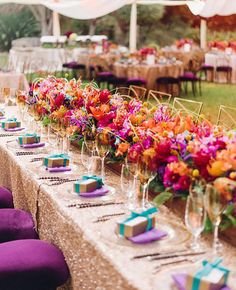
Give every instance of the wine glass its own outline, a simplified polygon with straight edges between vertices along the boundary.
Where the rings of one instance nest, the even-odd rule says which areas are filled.
[[[87,148],[92,151],[96,150],[95,149],[95,134],[93,132],[87,131],[89,132],[85,132],[84,135],[84,143],[85,143]]]
[[[221,195],[219,191],[211,184],[208,184],[206,187],[205,202],[205,206],[209,217],[214,227],[213,251],[214,255],[216,255],[219,251],[221,247],[218,237],[219,226],[221,221],[221,216],[225,208],[226,208],[227,202]]]
[[[204,229],[206,218],[206,211],[204,205],[204,198],[203,194],[199,194],[197,195],[189,195],[187,199],[186,207],[185,212],[185,223],[187,228],[191,233],[193,237],[193,241],[191,244],[191,249],[194,251],[199,251],[201,248],[200,243],[199,245],[198,239],[200,235]]]
[[[135,192],[136,188],[135,177],[132,170],[133,169],[132,164],[125,162],[126,163],[122,164],[121,173],[121,178],[120,183],[121,181],[121,187],[122,193],[124,193],[126,195],[127,199],[127,206],[129,210],[134,210],[136,205],[135,198]]]
[[[101,158],[102,162],[101,167],[102,165],[101,172],[101,176],[104,183],[105,181],[105,159],[107,155],[109,152],[110,147],[110,143],[111,141],[109,132],[104,130],[105,131],[99,132],[97,133],[96,138],[96,149],[98,153],[100,158]]]
[[[55,131],[51,123],[50,123],[47,128],[48,128],[48,142],[51,146],[52,154],[57,153],[58,153],[58,132]]]
[[[150,168],[149,164],[146,163],[141,160],[139,160],[138,167],[138,174],[140,182],[140,187],[142,194],[142,202],[141,206],[143,210],[147,209],[151,207],[151,203],[149,201],[148,192],[148,188],[150,183],[155,177],[157,173]]]
[[[10,95],[10,88],[4,87],[6,88],[3,88],[2,92],[4,101],[5,103],[5,108],[8,104]]]
[[[83,166],[87,169],[87,173],[88,175],[92,175],[93,173],[94,151],[87,147],[87,145],[84,141],[82,144],[81,153],[81,161]]]

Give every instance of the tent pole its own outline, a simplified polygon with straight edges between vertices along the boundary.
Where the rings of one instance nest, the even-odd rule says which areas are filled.
[[[131,8],[130,25],[130,29],[129,44],[129,48],[131,53],[136,51],[137,47],[137,4],[136,0],[135,0],[132,5]]]
[[[204,51],[207,47],[207,21],[205,19],[201,19],[200,26],[200,46]]]
[[[53,12],[53,36],[56,36],[57,37],[61,35],[60,22],[60,17],[58,13],[54,11]],[[61,1],[59,0],[54,0],[53,2],[57,3]]]

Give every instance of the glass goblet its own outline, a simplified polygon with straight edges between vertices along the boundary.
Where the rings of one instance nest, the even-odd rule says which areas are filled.
[[[82,165],[86,168],[88,176],[93,174],[94,151],[87,147],[86,143],[84,142],[82,143],[81,154],[81,159]]]
[[[96,138],[96,149],[98,153],[98,154],[102,161],[101,167],[101,174],[103,182],[105,182],[105,159],[108,153],[109,153],[110,145],[110,137],[109,132],[103,132],[105,131],[97,133]]]
[[[129,210],[134,210],[136,205],[135,198],[135,192],[136,188],[135,177],[132,171],[132,165],[131,165],[128,163],[124,163],[123,165],[122,163],[121,174],[121,178],[120,182],[122,193],[124,193],[127,198],[127,203],[126,205]]]
[[[185,212],[185,223],[188,230],[192,234],[193,238],[193,242],[191,244],[191,249],[194,251],[199,251],[201,248],[200,243],[199,245],[198,239],[200,235],[204,229],[206,217],[206,213],[204,205],[204,200],[203,195],[201,195],[195,196],[189,195],[187,199],[186,207]]]
[[[222,245],[220,244],[218,236],[219,226],[221,221],[221,217],[223,212],[225,209],[227,204],[226,200],[223,199],[220,193],[212,184],[208,184],[206,187],[205,200],[205,204],[206,210],[214,228],[213,249],[213,254],[216,255],[218,254],[220,250]]]
[[[149,165],[141,161],[138,164],[138,174],[141,186],[142,198],[142,205],[141,205],[143,210],[150,208],[152,206],[150,202],[149,203],[148,188],[150,183],[155,177],[157,173],[154,171],[150,169]]]

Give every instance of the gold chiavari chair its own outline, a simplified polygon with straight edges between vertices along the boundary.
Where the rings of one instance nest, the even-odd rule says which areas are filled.
[[[169,104],[172,97],[172,95],[167,93],[153,90],[149,90],[147,98],[147,101],[154,105],[158,105],[162,103],[166,103]]]
[[[200,114],[201,114],[203,103],[186,99],[178,98],[174,98],[173,105],[173,109],[178,113],[180,113],[186,115],[192,115],[197,121],[198,119]]]
[[[138,96],[135,90],[130,87],[117,87],[115,91],[115,94],[118,94],[125,99],[128,99],[132,100],[133,98],[137,98],[138,100]]]
[[[147,93],[147,89],[143,87],[140,86],[130,85],[130,89],[131,89],[135,92],[138,97],[138,99],[142,100],[145,99],[146,93]]]
[[[217,121],[217,125],[223,126],[226,130],[236,129],[236,108],[234,107],[229,107],[221,105],[219,109]]]

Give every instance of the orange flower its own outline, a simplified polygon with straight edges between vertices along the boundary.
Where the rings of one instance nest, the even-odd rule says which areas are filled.
[[[125,153],[126,153],[130,146],[130,145],[129,143],[125,143],[123,142],[124,143],[120,143],[118,146],[115,156],[121,156]]]
[[[90,111],[91,109],[92,115],[93,115],[95,119],[100,120],[104,115],[110,111],[110,106],[106,104],[102,104],[101,106],[97,108],[90,106]]]
[[[207,170],[210,175],[214,177],[218,177],[224,174],[225,171],[223,170],[224,162],[222,161],[214,161],[212,162],[211,162],[210,166],[207,166]]]

